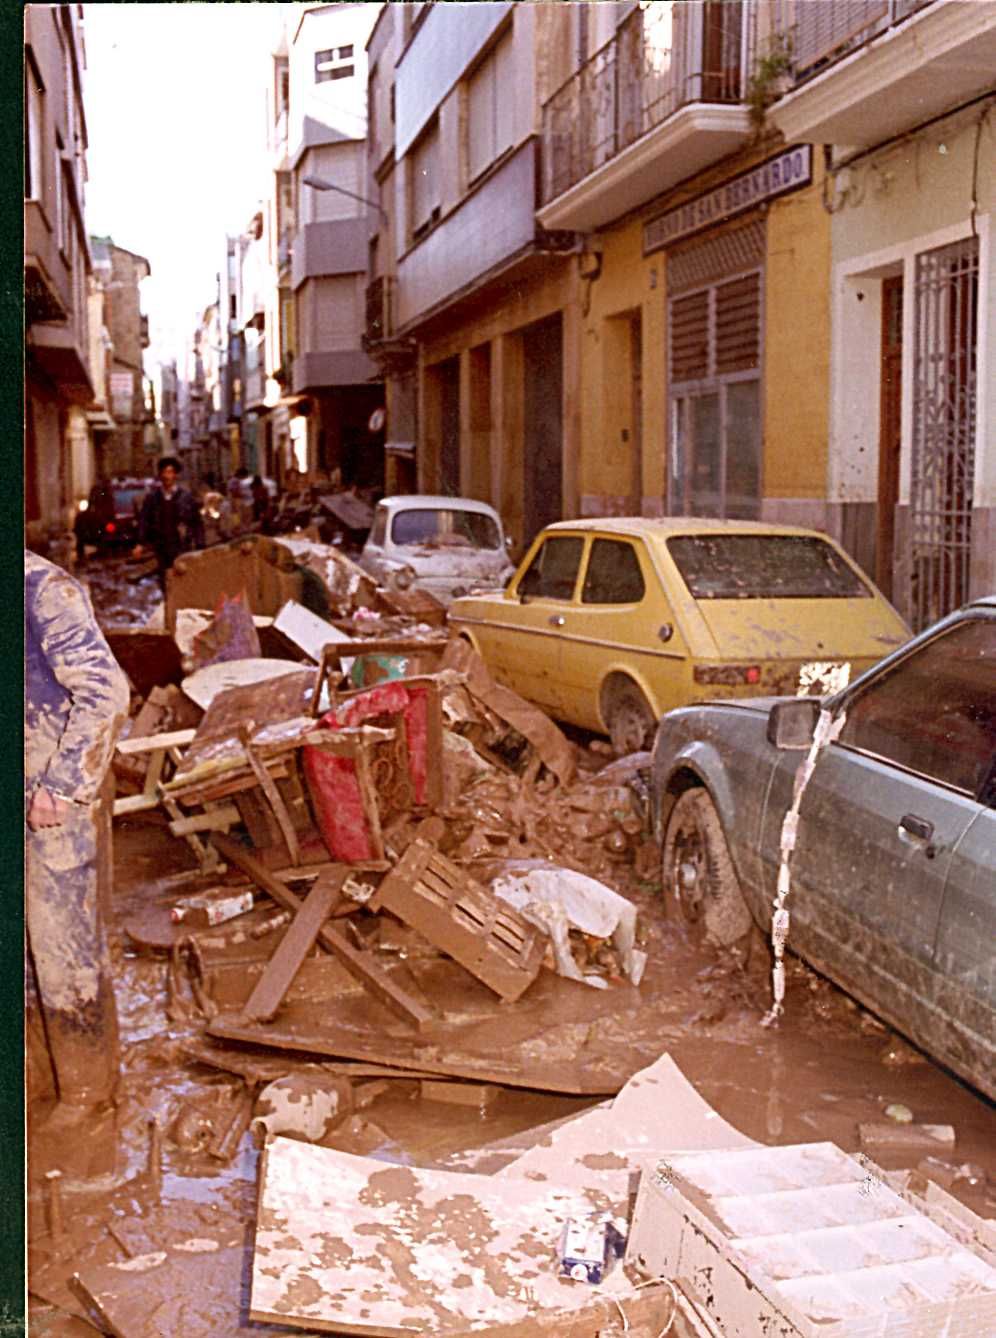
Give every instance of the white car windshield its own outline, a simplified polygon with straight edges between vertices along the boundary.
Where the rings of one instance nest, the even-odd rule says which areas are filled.
[[[468,547],[493,550],[501,548],[501,538],[498,526],[493,518],[485,513],[447,508],[419,508],[395,512],[391,527],[391,541],[396,546],[449,547]]]

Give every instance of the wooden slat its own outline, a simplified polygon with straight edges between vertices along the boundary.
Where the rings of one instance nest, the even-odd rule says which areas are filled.
[[[198,814],[192,814],[170,823],[170,831],[175,836],[185,836],[189,834],[204,831],[226,831],[232,826],[240,823],[242,819],[238,808],[234,805],[223,805]]]
[[[338,931],[327,925],[320,930],[318,941],[339,960],[344,967],[381,1002],[403,1020],[419,1027],[433,1019],[433,1013],[405,990],[390,980],[368,956],[352,947]],[[302,904],[301,900],[259,862],[229,837],[216,833],[210,839],[218,852],[241,869],[283,907],[296,911]]]
[[[253,748],[250,740],[251,732],[248,727],[243,726],[239,732],[247,758],[254,773],[274,814],[286,845],[291,863],[295,865],[300,864],[300,851],[297,836],[282,797],[270,775]]]
[[[348,871],[343,865],[333,873],[320,876],[314,884],[260,976],[243,1010],[244,1015],[248,1021],[268,1021],[275,1015],[307,954],[315,944],[322,926],[329,917],[335,904],[341,898],[341,888]]]
[[[117,743],[117,751],[124,756],[189,745],[197,734],[195,729],[185,729],[139,738],[126,738]]]

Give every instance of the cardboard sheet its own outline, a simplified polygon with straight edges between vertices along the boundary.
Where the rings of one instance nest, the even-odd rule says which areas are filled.
[[[558,1270],[560,1240],[566,1218],[619,1208],[604,1195],[545,1182],[541,1184],[394,1165],[277,1137],[268,1142],[260,1172],[260,1193],[250,1312],[254,1319],[351,1334],[457,1333],[532,1320],[541,1314],[587,1308],[600,1294],[631,1298],[636,1291],[617,1264],[597,1288],[562,1277]]]

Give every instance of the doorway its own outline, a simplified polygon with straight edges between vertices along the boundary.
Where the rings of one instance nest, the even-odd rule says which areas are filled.
[[[558,313],[524,330],[522,337],[524,376],[524,542],[528,544],[539,530],[562,517],[563,461],[563,343],[561,314]]]

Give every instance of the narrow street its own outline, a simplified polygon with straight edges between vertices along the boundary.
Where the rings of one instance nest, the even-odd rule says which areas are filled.
[[[201,874],[187,844],[158,822],[121,819],[114,826],[114,883],[108,922],[122,1044],[122,1082],[118,1108],[73,1142],[45,1131],[45,1101],[29,1108],[29,1200],[31,1332],[40,1336],[88,1334],[95,1316],[70,1279],[78,1274],[91,1292],[110,1286],[101,1270],[133,1259],[139,1286],[111,1288],[114,1334],[173,1336],[297,1331],[247,1322],[248,1272],[257,1207],[259,1152],[249,1128],[248,1085],[238,1074],[297,1075],[306,1092],[317,1074],[341,1102],[336,1116],[315,1143],[398,1166],[468,1168],[491,1172],[543,1138],[543,1129],[602,1102],[630,1076],[668,1054],[718,1116],[750,1138],[769,1146],[830,1142],[849,1153],[867,1152],[885,1170],[907,1169],[938,1184],[983,1218],[996,1213],[996,1162],[989,1105],[804,966],[790,958],[785,1015],[775,1028],[760,1027],[772,988],[764,961],[741,971],[697,947],[679,919],[664,913],[657,870],[617,859],[609,882],[638,908],[638,943],[649,957],[638,988],[616,976],[599,992],[545,972],[517,1003],[503,1003],[454,964],[448,976],[430,945],[397,939],[421,972],[434,967],[441,985],[434,999],[449,1022],[475,1018],[494,1068],[539,1052],[556,1090],[559,1068],[590,1050],[605,1081],[589,1096],[505,1083],[484,1072],[478,1084],[405,1079],[404,1071],[252,1046],[225,1046],[205,1035],[203,1026],[215,1010],[243,1000],[271,948],[251,931],[271,914],[262,909],[202,932],[204,958],[212,964],[216,998],[210,1007],[171,976],[169,907],[218,878]],[[154,580],[129,581],[130,563],[92,559],[81,569],[106,630],[137,627],[156,615],[160,600]],[[313,956],[288,995],[287,1008],[295,1016],[348,1014],[355,988],[328,975]],[[607,759],[588,746],[584,773],[592,777]],[[487,1040],[488,1019],[500,1016],[499,1031],[512,1045]],[[143,1275],[165,1250],[171,1255],[168,1273]],[[216,1056],[214,1065],[193,1059],[197,1046]],[[935,1147],[925,1127],[942,1126]],[[667,1105],[659,1110],[660,1128],[667,1131]]]

